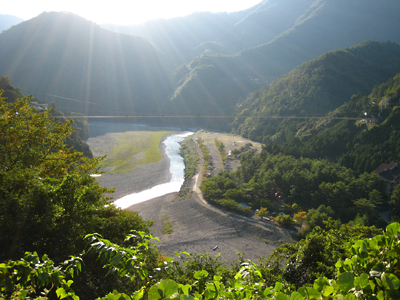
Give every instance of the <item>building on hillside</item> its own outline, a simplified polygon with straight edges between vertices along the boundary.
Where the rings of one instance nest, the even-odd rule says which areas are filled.
[[[43,111],[47,109],[48,108],[48,104],[35,102],[31,102],[30,105],[36,109],[40,111]]]
[[[387,187],[386,192],[388,196],[390,196],[394,188],[400,181],[400,166],[395,162],[391,162],[388,164],[382,163],[374,172],[383,180],[387,183]]]

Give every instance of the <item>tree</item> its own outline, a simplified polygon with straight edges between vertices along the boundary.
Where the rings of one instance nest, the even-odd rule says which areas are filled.
[[[380,192],[378,190],[374,189],[369,194],[369,201],[376,207],[383,204],[382,199]]]
[[[266,208],[261,207],[257,213],[256,214],[257,216],[262,217],[267,217],[269,214],[268,209]]]
[[[325,205],[321,205],[316,209],[311,209],[308,211],[306,219],[311,228],[318,226],[322,227],[320,228],[325,228],[325,226],[324,221],[328,220],[328,218],[333,216],[333,211],[331,207],[326,207]]]
[[[280,215],[276,217],[275,218],[275,219],[280,225],[289,227],[290,226],[294,225],[295,223],[291,217],[289,216],[291,215]]]
[[[80,252],[84,246],[82,239],[84,235],[93,232],[103,233],[106,239],[116,235],[118,241],[122,241],[131,229],[147,230],[147,224],[134,212],[123,212],[113,206],[106,207],[109,199],[102,194],[111,190],[100,186],[90,174],[99,172],[99,163],[102,158],[89,159],[73,149],[68,149],[63,141],[72,133],[71,121],[60,123],[49,120],[49,111],[39,112],[30,106],[30,97],[25,97],[13,103],[5,103],[3,98],[0,99],[0,242],[0,260],[21,257],[25,251],[48,253],[56,263],[65,259],[67,255]],[[113,229],[108,224],[114,224]],[[112,219],[112,223],[105,222]]]
[[[305,221],[307,216],[306,212],[302,211],[304,212],[299,212],[295,214],[294,213],[293,219],[297,224],[301,226]]]
[[[400,216],[400,184],[396,185],[392,194],[390,198],[390,200],[389,204],[391,205],[392,209],[392,213],[396,216]]]

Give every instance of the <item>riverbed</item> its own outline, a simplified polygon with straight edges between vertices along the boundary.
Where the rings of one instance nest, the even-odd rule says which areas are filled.
[[[132,193],[114,201],[114,205],[124,209],[136,204],[158,197],[171,193],[179,191],[184,181],[184,164],[183,157],[179,154],[180,150],[180,144],[185,138],[194,133],[190,132],[184,132],[186,133],[171,134],[163,141],[165,152],[168,157],[170,162],[169,171],[171,174],[171,180],[167,183],[157,185],[149,189],[136,193]]]
[[[171,165],[169,156],[166,152],[166,144],[164,143],[168,136],[165,136],[160,144],[161,152],[162,156],[160,161],[134,168],[128,172],[107,172],[99,177],[97,179],[102,186],[110,188],[115,188],[115,192],[107,195],[113,198],[111,201],[117,200],[134,193],[138,193],[152,188],[159,185],[171,183],[172,177],[172,173],[176,174],[175,163]],[[95,157],[106,155],[108,150],[110,152],[115,142],[114,133],[130,131],[174,131],[178,135],[184,134],[179,128],[167,127],[157,127],[133,124],[113,123],[94,121],[90,121],[90,136],[88,143]],[[172,149],[177,153],[180,147],[178,141]],[[181,169],[181,174],[183,174],[183,161],[178,169]],[[174,159],[182,159],[178,154]],[[183,175],[181,175],[181,181],[183,180]],[[157,189],[163,190],[162,187]],[[170,169],[172,166],[172,172]]]
[[[216,209],[201,202],[196,193],[191,193],[186,197],[179,197],[178,192],[172,192],[159,197],[132,205],[127,209],[137,211],[145,221],[155,221],[150,229],[153,235],[159,237],[160,241],[156,243],[159,250],[164,254],[174,257],[174,253],[182,251],[193,253],[209,253],[214,257],[220,252],[222,260],[233,262],[237,260],[237,252],[244,254],[244,257],[256,261],[261,256],[267,257],[279,243],[290,241],[290,233],[278,228],[272,229],[267,227],[263,224],[258,224],[255,220],[239,217],[233,214]],[[105,174],[97,179],[107,186],[116,187],[115,199],[119,199],[127,195],[167,183],[171,182],[172,176],[165,143],[161,142],[162,158],[160,162],[135,168],[131,173],[125,175],[119,174]],[[112,142],[112,138],[102,133],[100,142],[104,142],[104,149],[108,143]],[[172,232],[168,235],[162,231],[167,221],[172,227]],[[189,189],[194,184],[190,181],[186,183]],[[121,131],[109,131],[110,134]],[[133,127],[127,126],[128,131]],[[109,128],[109,123],[104,127]],[[217,246],[218,250],[212,250]]]

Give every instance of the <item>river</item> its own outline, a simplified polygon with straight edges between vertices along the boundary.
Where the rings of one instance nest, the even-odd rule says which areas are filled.
[[[166,153],[170,160],[170,165],[169,169],[172,176],[171,181],[167,183],[157,185],[149,189],[140,192],[127,195],[113,202],[114,205],[123,209],[130,207],[132,205],[142,202],[174,192],[179,192],[180,189],[184,181],[184,163],[183,158],[179,155],[180,149],[180,143],[188,136],[192,135],[194,132],[186,132],[184,133],[174,134],[167,137],[163,142],[166,146],[165,149]]]

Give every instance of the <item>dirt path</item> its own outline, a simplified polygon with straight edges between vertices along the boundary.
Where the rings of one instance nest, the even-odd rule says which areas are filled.
[[[231,171],[235,171],[240,165],[240,159],[231,157],[228,157],[227,161],[225,166],[223,166],[221,156],[215,144],[215,139],[216,139],[223,143],[225,147],[225,151],[228,153],[234,149],[238,149],[243,146],[247,143],[251,143],[254,149],[261,151],[262,147],[261,143],[251,141],[242,137],[229,134],[221,133],[215,133],[209,132],[202,131],[195,133],[192,137],[193,141],[199,138],[202,138],[205,144],[206,144],[211,156],[214,169],[211,173],[212,176],[216,175],[220,170],[225,169]]]

